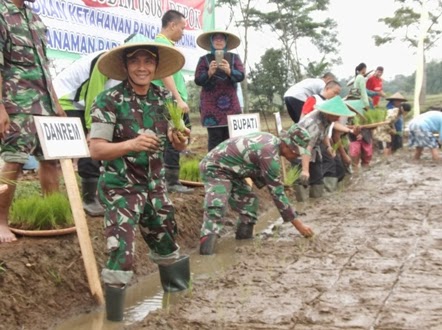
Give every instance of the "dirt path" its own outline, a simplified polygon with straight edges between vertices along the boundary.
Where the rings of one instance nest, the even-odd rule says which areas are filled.
[[[192,291],[175,306],[149,314],[146,319],[130,327],[130,329],[348,329],[442,329],[442,226],[441,222],[442,206],[439,200],[442,194],[441,165],[425,160],[419,164],[410,163],[408,154],[394,155],[392,164],[382,163],[354,177],[344,192],[329,196],[306,207],[305,222],[311,225],[318,235],[309,240],[300,237],[289,224],[274,229],[273,235],[261,235],[247,245],[236,250],[238,262],[231,268],[210,278],[198,277],[194,278]]]

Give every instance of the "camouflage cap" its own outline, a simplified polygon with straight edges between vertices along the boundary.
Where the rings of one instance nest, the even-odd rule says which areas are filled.
[[[310,141],[310,136],[307,130],[303,128],[296,124],[294,124],[286,131],[281,131],[280,136],[281,140],[290,147],[293,151],[299,155],[310,155],[310,152],[306,149]]]

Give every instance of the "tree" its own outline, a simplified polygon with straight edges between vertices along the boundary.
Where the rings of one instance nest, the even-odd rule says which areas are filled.
[[[389,29],[383,36],[374,35],[375,45],[378,46],[391,42],[398,38],[402,41],[409,44],[413,48],[417,48],[419,37],[422,32],[426,32],[426,37],[424,41],[424,59],[425,57],[425,52],[432,48],[440,38],[442,31],[441,23],[442,7],[442,0],[424,0],[428,9],[429,17],[429,23],[426,31],[420,31],[421,23],[420,21],[423,3],[423,0],[395,0],[398,4],[399,8],[395,11],[393,16],[379,19],[379,21],[384,23]],[[422,89],[420,95],[420,104],[424,103],[426,91],[427,70],[425,69]]]
[[[328,10],[329,0],[270,0],[269,3],[274,3],[274,10],[266,12],[262,12],[255,8],[250,9],[253,20],[249,21],[255,28],[262,28],[263,24],[269,26],[283,45],[284,53],[284,58],[286,58],[286,65],[289,69],[289,79],[292,83],[302,80],[304,76],[302,68],[308,73],[317,72],[318,67],[323,69],[322,74],[334,63],[340,63],[340,58],[336,56],[339,43],[336,37],[336,22],[332,19],[328,18],[321,20],[318,18],[320,13]],[[314,46],[323,57],[320,63],[313,62],[309,65],[302,65],[303,59],[302,47],[303,43],[309,43]]]
[[[282,56],[283,52],[281,49],[277,50],[272,48],[266,51],[264,55],[261,58],[260,63],[256,64],[255,69],[250,72],[251,81],[250,90],[256,97],[264,96],[267,106],[271,106],[274,102],[274,99],[276,95],[281,98],[287,88],[287,72],[284,61]]]

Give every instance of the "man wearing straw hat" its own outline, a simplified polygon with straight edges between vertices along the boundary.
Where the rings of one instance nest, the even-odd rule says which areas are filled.
[[[290,160],[294,160],[300,155],[307,152],[305,148],[310,140],[309,134],[302,128],[295,124],[286,132],[282,132],[279,138],[269,133],[261,132],[252,133],[226,140],[210,151],[200,163],[200,172],[205,186],[204,221],[201,231],[200,246],[200,255],[210,255],[214,253],[216,242],[224,226],[224,216],[228,204],[239,213],[239,219],[237,224],[236,239],[249,239],[253,237],[253,229],[257,220],[258,200],[250,185],[246,183],[245,178],[251,178],[258,188],[267,187],[284,222],[290,222],[303,236],[308,237],[312,236],[313,232],[309,226],[304,225],[290,204],[281,181],[280,159],[281,155]]]
[[[170,92],[151,83],[153,79],[158,79],[172,74],[180,69],[184,64],[184,56],[173,47],[148,42],[127,44],[117,47],[102,55],[97,64],[99,71],[111,79],[122,80],[120,84],[99,94],[92,108],[92,117],[90,151],[92,158],[103,161],[103,165],[99,181],[98,193],[105,210],[105,233],[109,258],[102,272],[103,280],[105,284],[107,319],[119,322],[123,316],[124,292],[133,275],[134,244],[137,225],[150,250],[150,258],[159,265],[163,288],[167,291],[175,291],[187,288],[189,277],[189,257],[180,257],[179,248],[175,241],[177,226],[174,217],[174,208],[166,193],[163,163],[163,148],[166,143],[170,143],[178,150],[184,150],[187,142],[188,129],[181,133],[168,128],[166,101],[172,101]]]
[[[241,114],[241,108],[237,92],[239,83],[244,80],[244,67],[238,55],[227,51],[237,48],[240,43],[240,39],[235,35],[225,31],[210,31],[202,34],[197,38],[197,44],[202,48],[210,52],[199,59],[195,72],[195,83],[201,87],[200,100],[200,113],[202,126],[207,128],[208,134],[208,151],[212,150],[216,146],[223,141],[229,138],[228,124],[227,119],[228,115]]]
[[[162,18],[162,27],[160,32],[155,38],[156,43],[164,44],[169,46],[173,46],[183,37],[186,24],[185,16],[178,11],[173,9],[165,12]],[[187,105],[188,94],[183,73],[178,71],[172,75],[164,77],[161,79],[156,79],[153,83],[159,86],[167,88],[172,94],[179,108],[183,109],[185,124],[190,127],[189,111],[190,111],[188,104]],[[192,193],[194,189],[182,185],[179,179],[180,163],[180,152],[172,147],[174,146],[167,146],[164,152],[164,161],[167,190],[170,192],[185,193]]]
[[[391,151],[394,152],[399,149],[403,147],[403,115],[401,112],[398,119],[394,122],[394,127],[396,131],[392,137],[391,146]],[[390,96],[385,99],[388,101],[386,108],[390,111],[396,108],[400,108],[402,103],[408,101],[401,93],[397,92]]]
[[[297,201],[305,201],[310,197],[317,198],[322,196],[324,189],[322,166],[322,156],[320,148],[321,143],[325,144],[323,150],[326,150],[333,159],[336,155],[331,143],[331,134],[329,138],[329,133],[332,128],[332,123],[338,121],[340,117],[353,117],[355,113],[350,111],[340,96],[336,96],[315,106],[315,110],[301,119],[299,125],[307,130],[311,137],[311,139],[307,148],[310,154],[302,154],[301,161],[302,171],[300,176],[299,183],[295,186]],[[348,134],[352,130],[344,126]]]

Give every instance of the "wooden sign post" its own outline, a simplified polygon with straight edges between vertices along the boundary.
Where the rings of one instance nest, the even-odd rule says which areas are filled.
[[[38,134],[43,151],[45,159],[59,159],[76,228],[78,238],[90,289],[92,294],[100,305],[104,304],[104,299],[101,285],[91,241],[84,211],[72,162],[72,158],[78,158],[89,157],[89,152],[80,118],[34,116]]]
[[[275,120],[275,126],[276,128],[277,136],[280,136],[280,134],[282,131],[283,130],[281,117],[279,112],[274,112]],[[284,157],[281,157],[280,162],[281,162],[282,180],[284,183],[286,176],[286,169]]]
[[[229,133],[230,138],[244,135],[255,132],[260,132],[261,130],[260,118],[259,113],[253,113],[249,114],[228,115],[227,117]],[[246,182],[251,186],[254,184],[250,178],[246,178]]]

